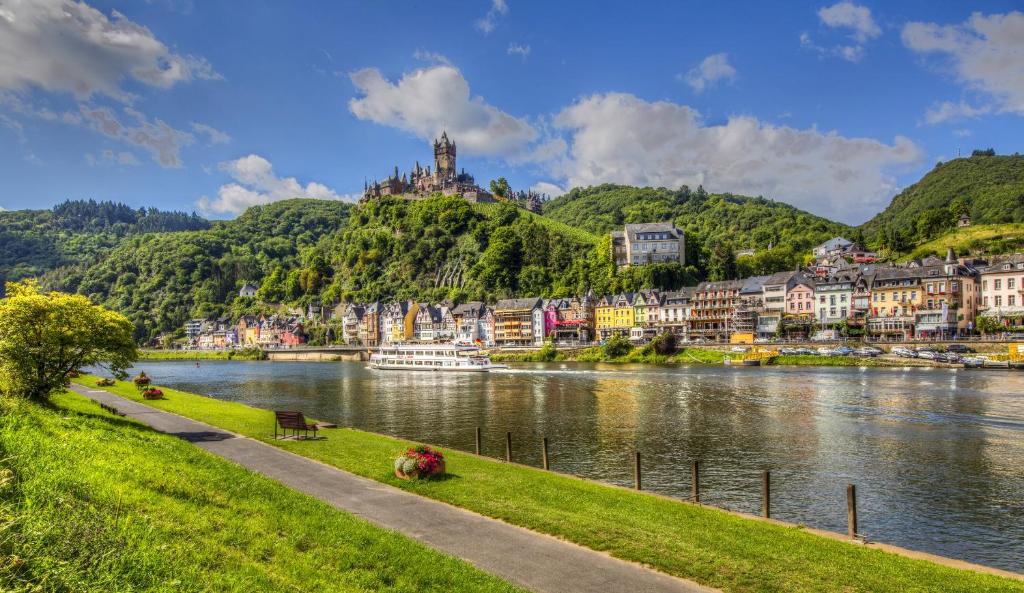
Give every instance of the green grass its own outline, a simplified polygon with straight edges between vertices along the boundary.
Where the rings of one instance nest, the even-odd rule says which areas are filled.
[[[542,225],[557,233],[563,234],[573,238],[582,243],[596,245],[599,240],[598,236],[580,228],[569,225],[565,223],[546,216],[537,214],[521,208],[520,212],[522,216],[526,216],[532,221]],[[485,216],[492,217],[499,204],[487,203],[474,203],[472,207]]]
[[[164,389],[168,399],[144,403],[219,426],[375,480],[608,553],[619,558],[640,562],[662,571],[732,592],[881,592],[1024,592],[1024,582],[956,569],[811,534],[800,528],[755,521],[712,508],[702,507],[523,466],[506,464],[456,451],[446,452],[451,480],[431,482],[403,482],[390,474],[391,462],[410,442],[351,429],[328,430],[324,441],[272,441],[272,412],[168,389]],[[139,402],[140,398],[133,386],[122,381],[110,390]],[[84,377],[78,380],[89,385],[96,378]]]
[[[396,533],[377,527],[207,453],[186,442],[107,413],[77,394],[65,393],[47,407],[23,402],[0,401],[0,590],[8,592],[58,592],[90,593],[159,591],[176,592],[386,591],[393,592],[512,592],[521,590]]]
[[[139,350],[139,360],[266,360],[266,353],[258,348],[251,349],[224,351],[182,350]]]
[[[933,255],[937,255],[944,258],[949,248],[953,248],[957,255],[979,254],[999,254],[1017,252],[1024,246],[1024,223],[1009,223],[1005,224],[975,225],[962,229],[956,229],[940,237],[920,245],[900,261]]]
[[[779,355],[770,360],[769,365],[791,365],[814,366],[851,367],[886,366],[905,366],[905,362],[895,363],[885,360],[873,358],[848,356],[800,355]]]

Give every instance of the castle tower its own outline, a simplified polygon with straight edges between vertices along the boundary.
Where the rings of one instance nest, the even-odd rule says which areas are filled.
[[[450,142],[445,131],[442,135],[439,141],[435,141],[434,145],[435,161],[435,171],[437,176],[442,179],[455,176],[456,166],[456,143]]]

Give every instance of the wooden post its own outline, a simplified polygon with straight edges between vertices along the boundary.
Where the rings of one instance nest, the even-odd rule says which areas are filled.
[[[770,518],[770,471],[763,471],[762,480],[762,492],[763,496],[762,507],[762,514],[764,518]]]
[[[511,462],[512,450],[512,437],[511,432],[506,432],[506,462]]]
[[[481,431],[480,427],[476,427],[475,434],[475,453],[480,456],[482,447],[481,448],[482,440],[481,435]]]
[[[699,474],[699,460],[693,460],[692,465],[692,498],[694,503],[700,503]]]
[[[642,489],[641,482],[641,455],[639,451],[635,451],[634,456],[634,483],[636,491]]]
[[[856,496],[856,487],[852,484],[848,484],[846,489],[847,501],[848,534],[851,539],[856,538],[857,532],[857,519]]]
[[[542,437],[542,461],[544,470],[549,470],[548,440],[547,437]]]

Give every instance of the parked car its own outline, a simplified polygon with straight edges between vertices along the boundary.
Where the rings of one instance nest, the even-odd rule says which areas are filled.
[[[795,348],[784,347],[779,350],[780,354],[785,355],[795,355],[800,354],[799,349]]]
[[[819,347],[816,351],[817,354],[825,356],[830,356],[833,354],[833,350],[831,348],[825,347]]]
[[[917,358],[918,354],[914,351],[904,347],[897,347],[892,349],[892,353],[900,357],[909,358]]]
[[[918,358],[930,360],[938,360],[939,353],[929,349],[923,349],[916,352]]]
[[[970,353],[974,353],[976,351],[974,349],[962,344],[951,344],[946,347],[947,352],[957,353],[964,354]]]
[[[732,352],[739,353],[744,353],[749,351],[750,349],[749,347],[741,346],[734,346],[730,349]]]
[[[940,362],[951,363],[962,363],[964,359],[961,355],[951,352],[937,354],[935,360]]]
[[[868,347],[862,347],[854,350],[854,354],[861,357],[873,357],[878,356],[880,352],[876,348]]]
[[[841,346],[836,348],[832,351],[833,355],[842,356],[848,356],[854,354],[854,349],[847,346]]]
[[[885,353],[881,348],[870,346],[864,346],[859,350],[863,350],[867,352],[871,352],[873,356],[877,356]]]
[[[804,347],[800,347],[796,349],[796,354],[801,355],[810,355],[814,354],[814,350],[813,352],[810,348]]]

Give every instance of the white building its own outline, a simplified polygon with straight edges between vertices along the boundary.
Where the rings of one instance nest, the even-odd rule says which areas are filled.
[[[655,263],[667,263],[676,262],[685,265],[685,241],[683,229],[677,229],[671,221],[662,223],[626,224],[623,231],[615,231],[611,232],[613,257],[617,266],[643,265]]]

